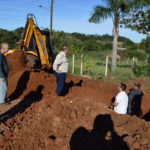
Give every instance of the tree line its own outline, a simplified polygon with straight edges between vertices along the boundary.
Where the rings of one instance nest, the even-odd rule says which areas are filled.
[[[75,54],[77,53],[88,54],[88,52],[95,52],[96,55],[101,54],[111,54],[113,36],[107,35],[89,35],[78,33],[66,33],[62,31],[54,31],[53,34],[53,48],[55,53],[55,51],[57,52],[65,45],[69,46],[70,52]],[[139,43],[138,44],[125,37],[119,36],[118,39],[118,54],[122,57],[127,57],[131,58],[136,57],[139,59],[145,59],[150,52],[150,36],[145,39],[144,39]],[[22,33],[24,29],[23,27],[19,28],[15,29],[17,30],[10,31],[2,29],[0,29],[0,43],[4,42],[8,42],[10,46],[11,49],[15,49],[17,48],[17,44],[16,44],[21,38]],[[44,31],[49,31],[49,29],[44,29]]]

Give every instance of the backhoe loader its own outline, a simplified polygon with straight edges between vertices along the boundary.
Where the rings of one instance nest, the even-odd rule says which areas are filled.
[[[28,14],[27,16],[27,20],[24,31],[22,35],[21,41],[17,42],[18,47],[17,50],[11,50],[6,54],[4,55],[7,55],[14,52],[20,51],[24,51],[28,54],[26,56],[27,66],[30,67],[39,67],[50,68],[52,64],[53,55],[51,46],[49,37],[49,33],[45,31],[45,32],[40,30],[38,26],[35,24],[34,19],[35,21],[35,16],[32,14]]]

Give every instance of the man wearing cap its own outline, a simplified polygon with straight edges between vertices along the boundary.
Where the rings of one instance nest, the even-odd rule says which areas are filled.
[[[7,85],[8,69],[9,71],[8,66],[6,59],[4,55],[7,51],[8,53],[8,45],[7,43],[3,43],[2,45],[1,43],[0,58],[0,104],[10,104],[7,102],[6,101]]]
[[[130,91],[128,95],[129,99],[128,108],[128,114],[133,115],[135,115],[139,117],[142,115],[141,108],[141,103],[143,94],[140,89],[141,88],[141,84],[139,83],[135,83],[133,89],[130,89]]]
[[[68,48],[67,47],[63,47],[61,52],[57,55],[53,65],[53,70],[55,71],[55,75],[57,84],[57,88],[56,88],[55,92],[57,96],[62,96],[62,94],[64,87],[65,83],[66,75],[68,71],[68,60],[66,56],[68,52]]]

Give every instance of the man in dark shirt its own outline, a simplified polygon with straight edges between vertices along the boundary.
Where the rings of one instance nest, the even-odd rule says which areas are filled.
[[[143,94],[140,89],[141,88],[141,84],[140,83],[136,83],[135,82],[134,87],[132,90],[131,88],[128,96],[129,97],[128,108],[128,112],[127,110],[128,114],[132,115],[136,115],[137,117],[141,117],[142,113],[141,108],[141,103]]]
[[[6,101],[7,85],[8,70],[9,70],[6,58],[5,59],[4,53],[8,52],[8,45],[7,43],[3,43],[2,45],[1,43],[0,58],[0,104],[10,104],[7,102]]]

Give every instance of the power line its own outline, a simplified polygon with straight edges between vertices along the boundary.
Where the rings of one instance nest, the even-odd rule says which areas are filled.
[[[32,1],[31,3],[31,1],[27,3],[25,3],[21,5],[13,7],[7,8],[7,10],[1,10],[0,13],[3,13],[15,10],[16,9],[24,7],[30,4],[34,4],[33,3],[41,1],[42,0],[36,0]]]

